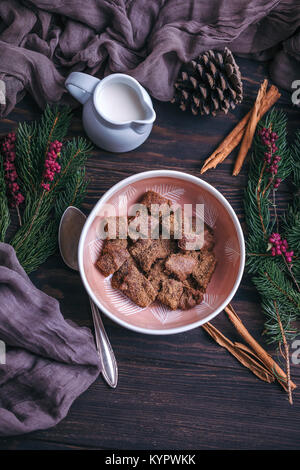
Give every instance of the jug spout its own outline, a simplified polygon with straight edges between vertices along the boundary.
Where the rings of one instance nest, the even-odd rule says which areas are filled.
[[[153,108],[145,101],[144,100],[145,117],[144,119],[132,121],[131,127],[133,128],[136,133],[141,134],[142,134],[149,130],[149,125],[152,125],[156,118],[156,114]]]
[[[65,83],[65,85],[70,94],[82,104],[85,104],[90,97],[93,92],[95,87],[100,81],[99,79],[90,75],[84,73],[78,72],[72,72],[68,77]]]
[[[131,125],[132,128],[136,133],[141,134],[145,133],[149,128],[149,123],[144,123],[137,121],[133,121]]]

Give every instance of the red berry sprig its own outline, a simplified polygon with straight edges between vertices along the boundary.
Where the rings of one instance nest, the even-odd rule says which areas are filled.
[[[269,128],[263,127],[258,133],[261,139],[261,142],[267,147],[267,151],[264,154],[264,159],[267,164],[266,171],[272,175],[269,179],[269,183],[273,183],[274,189],[277,189],[282,181],[282,178],[274,178],[278,171],[278,164],[281,159],[281,155],[275,155],[278,149],[276,142],[278,138],[278,133],[274,132]]]
[[[60,173],[61,167],[56,160],[60,156],[60,152],[62,147],[62,143],[57,140],[50,143],[46,158],[44,171],[43,176],[43,181],[40,186],[46,191],[50,191],[50,182],[52,182],[56,173]]]
[[[281,240],[281,235],[278,233],[274,232],[270,235],[269,239],[269,243],[272,244],[271,250],[271,254],[274,258],[274,256],[279,256],[283,255],[288,263],[291,263],[294,255],[294,251],[288,251],[288,243],[286,239]]]
[[[18,185],[17,181],[18,177],[15,165],[15,160],[16,156],[15,149],[16,133],[12,132],[7,135],[2,144],[2,152],[4,157],[4,161],[5,179],[6,180],[8,196],[12,207],[17,207],[24,202],[24,197],[20,191],[19,183]]]

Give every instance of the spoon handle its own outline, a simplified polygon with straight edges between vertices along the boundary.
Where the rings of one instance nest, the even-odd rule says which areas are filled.
[[[117,386],[118,378],[118,369],[117,364],[113,350],[105,330],[98,307],[94,303],[91,298],[89,298],[92,312],[94,325],[97,350],[101,362],[102,368],[102,374],[104,378],[110,387],[114,388]]]

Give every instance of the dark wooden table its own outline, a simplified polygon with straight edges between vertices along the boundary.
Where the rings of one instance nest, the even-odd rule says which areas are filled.
[[[119,383],[116,390],[109,389],[100,377],[72,406],[67,417],[54,428],[14,438],[0,439],[0,449],[192,449],[299,449],[300,435],[300,387],[294,392],[294,405],[290,406],[286,395],[278,385],[262,382],[239,364],[230,354],[220,347],[200,328],[180,334],[160,337],[138,334],[123,328],[105,317],[104,321],[119,364]],[[244,101],[234,112],[216,117],[195,117],[181,111],[169,103],[154,102],[157,118],[153,131],[146,143],[136,150],[125,154],[111,154],[96,148],[88,162],[88,175],[91,180],[83,209],[87,215],[101,195],[114,184],[137,172],[156,169],[171,169],[183,171],[198,176],[203,161],[214,149],[252,105],[260,82],[268,74],[266,65],[241,59],[239,61],[244,81]],[[88,300],[78,274],[67,269],[58,255],[53,257],[30,277],[38,287],[59,300],[64,317],[93,328]],[[265,343],[261,335],[264,321],[256,291],[246,274],[232,303],[249,330],[269,352],[276,356],[276,351]],[[203,177],[226,196],[243,224],[244,219],[242,201],[247,175],[246,165],[238,178],[230,176],[235,153],[215,170],[208,171]],[[30,98],[26,98],[0,125],[0,134],[4,135],[21,121],[40,117],[40,111]],[[292,106],[289,93],[283,92],[278,105],[288,114],[291,134],[299,125],[299,110]],[[212,323],[225,334],[236,340],[237,334],[222,312]],[[76,110],[69,135],[82,135],[81,110]],[[291,367],[294,381],[300,385],[300,365]],[[288,186],[281,188],[281,203],[289,199]]]

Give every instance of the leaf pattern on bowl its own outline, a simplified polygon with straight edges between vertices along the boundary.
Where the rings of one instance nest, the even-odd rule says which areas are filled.
[[[116,214],[117,214],[120,216],[127,216],[128,210],[128,199],[126,195],[124,194],[118,196],[117,200],[113,202],[114,207],[115,205],[116,210]]]
[[[208,293],[207,291],[204,295],[203,300],[201,304],[195,306],[194,308],[197,312],[198,313],[202,313],[207,307],[213,310],[217,307],[215,307],[216,304],[218,299],[218,295],[213,293]]]
[[[208,202],[206,198],[202,195],[197,199],[197,204],[203,204],[204,206],[204,221],[211,229],[215,228],[217,219],[218,219],[218,212],[216,208]],[[200,218],[202,214],[202,210],[199,216]],[[197,214],[197,209],[196,212]]]
[[[161,324],[165,324],[180,318],[182,315],[182,311],[180,310],[172,310],[166,306],[162,304],[157,303],[150,307],[150,310],[153,315]]]
[[[236,250],[236,246],[230,238],[229,240],[227,240],[224,246],[225,255],[227,258],[231,263],[235,263],[239,258],[240,256],[240,252]]]
[[[116,309],[126,316],[133,315],[140,312],[144,310],[144,308],[138,306],[127,297],[120,291],[112,287],[111,282],[112,275],[111,275],[104,279],[104,289],[112,304]]]
[[[128,211],[128,201],[135,195],[136,191],[136,190],[133,186],[129,185],[124,192],[123,192],[113,199],[112,203],[116,209],[118,215],[121,216],[126,215],[127,217]]]
[[[88,245],[89,250],[90,258],[93,264],[95,264],[97,261],[100,255],[103,245],[104,240],[96,238],[98,239],[96,239],[91,241]]]
[[[154,185],[150,187],[146,187],[145,191],[147,191],[151,190],[156,192],[160,194],[160,195],[169,199],[174,203],[178,202],[181,197],[184,193],[184,189],[174,185],[166,184],[162,184],[158,185]]]

